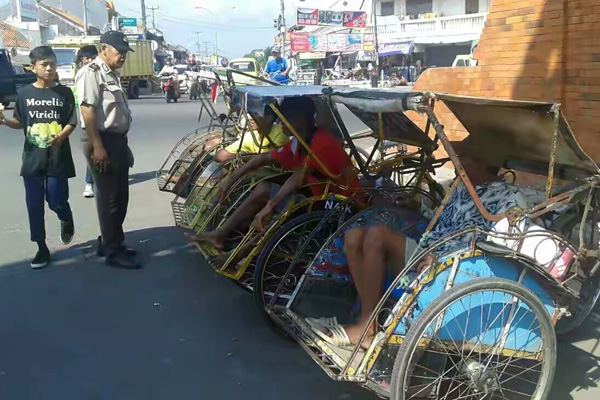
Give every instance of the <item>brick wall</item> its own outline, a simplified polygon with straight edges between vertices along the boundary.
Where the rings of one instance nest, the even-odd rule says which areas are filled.
[[[426,71],[416,84],[415,90],[493,98],[560,102],[575,134],[585,151],[600,163],[600,0],[492,0],[490,12],[475,55],[480,66],[472,68],[440,68]],[[437,109],[438,115],[452,139],[461,139],[464,135],[464,129],[441,103]]]

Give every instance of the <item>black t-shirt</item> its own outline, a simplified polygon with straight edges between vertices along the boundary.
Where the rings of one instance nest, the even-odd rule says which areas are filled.
[[[75,102],[73,92],[66,86],[58,84],[51,88],[41,89],[31,85],[27,85],[18,91],[14,113],[14,117],[23,125],[26,140],[24,146],[22,162],[21,176],[65,176],[69,178],[76,176],[69,140],[65,139],[60,146],[49,146],[49,142],[56,136],[60,134],[65,126],[70,125],[76,126],[77,118],[75,110]]]

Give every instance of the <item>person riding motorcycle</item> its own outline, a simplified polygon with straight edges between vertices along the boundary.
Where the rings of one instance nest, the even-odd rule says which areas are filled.
[[[158,75],[159,77],[171,75],[177,75],[178,73],[177,69],[173,64],[171,59],[166,60],[166,64],[159,73]]]

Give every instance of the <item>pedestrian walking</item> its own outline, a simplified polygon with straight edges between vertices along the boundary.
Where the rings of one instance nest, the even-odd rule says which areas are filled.
[[[95,45],[87,45],[89,46],[84,46],[78,50],[76,58],[76,64],[78,69],[77,74],[79,74],[84,66],[92,62],[98,55],[98,50]],[[85,180],[86,184],[84,188],[83,195],[86,198],[94,198],[93,179],[90,170],[86,166],[86,175]],[[73,88],[74,92],[76,101],[77,103],[77,96],[76,87]]]
[[[69,195],[68,180],[76,175],[69,141],[69,137],[76,125],[75,101],[72,90],[55,82],[57,66],[56,55],[50,47],[42,46],[32,50],[29,55],[33,72],[37,75],[37,81],[18,90],[13,119],[7,119],[0,111],[0,123],[14,129],[23,129],[25,137],[21,173],[24,183],[26,195],[26,202],[29,218],[31,240],[38,244],[38,250],[30,265],[35,269],[46,267],[50,261],[50,252],[46,244],[45,218],[44,214],[45,210],[44,199],[48,204],[49,208],[56,213],[60,221],[60,241],[66,245],[72,241],[74,234],[73,216],[68,200]]]
[[[117,70],[124,65],[128,52],[132,51],[127,38],[122,32],[110,31],[103,34],[100,39],[101,47],[99,55],[94,61],[83,67],[76,80],[77,90],[83,125],[83,142],[84,152],[95,186],[95,195],[101,234],[98,240],[98,256],[104,256],[108,265],[121,268],[136,269],[141,267],[135,258],[135,251],[124,246],[123,222],[126,216],[129,197],[129,187],[128,182],[129,170],[133,165],[133,156],[129,148],[127,134],[130,128],[132,119],[126,95],[121,85]]]

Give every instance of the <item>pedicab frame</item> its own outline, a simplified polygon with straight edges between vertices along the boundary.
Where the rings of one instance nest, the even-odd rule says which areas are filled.
[[[242,279],[250,286],[252,282],[247,278],[253,274],[247,270],[250,264],[260,253],[264,245],[284,223],[305,210],[309,212],[313,211],[318,204],[329,208],[352,203],[352,198],[339,194],[332,194],[331,190],[334,186],[347,192],[348,188],[336,183],[342,178],[330,172],[322,162],[316,158],[310,147],[297,133],[277,108],[277,103],[286,97],[306,96],[316,100],[322,126],[327,126],[340,132],[350,149],[350,153],[361,172],[368,174],[367,179],[375,180],[384,174],[385,169],[380,167],[374,159],[375,150],[367,157],[354,146],[353,140],[369,136],[370,131],[352,137],[345,128],[339,114],[333,105],[323,101],[323,94],[330,89],[320,86],[309,86],[295,87],[282,86],[276,87],[235,88],[233,102],[245,113],[250,111],[262,115],[265,106],[269,106],[290,131],[305,150],[308,156],[303,173],[306,173],[309,159],[313,159],[322,169],[326,176],[324,195],[311,197],[296,203],[292,200],[275,221],[271,224],[247,257],[233,268],[231,264],[238,256],[243,247],[251,241],[256,232],[252,227],[231,253],[227,261],[222,266],[215,268],[216,272],[238,281]],[[387,169],[413,173],[420,171],[420,167],[415,163],[415,155],[394,157],[394,164],[385,159],[385,152],[379,141],[383,133],[379,129],[376,134],[379,139],[375,148],[381,152],[380,157]],[[421,160],[429,158],[436,146],[418,127],[411,122],[411,130],[418,138],[409,137],[403,144],[420,145],[418,153]],[[219,254],[211,246],[199,243],[198,247],[205,257],[211,257]],[[205,224],[196,228],[197,233],[203,232],[207,227],[210,217]],[[433,163],[420,162],[421,167],[427,166],[427,170],[433,170]],[[425,192],[416,184],[410,190],[416,192]],[[361,190],[354,190],[355,195],[366,192]],[[300,189],[306,189],[311,185],[305,185]],[[421,174],[419,180],[426,174]],[[217,212],[215,207],[213,213]]]
[[[569,307],[579,298],[577,279],[594,280],[600,266],[597,230],[592,228],[591,239],[585,239],[586,227],[591,218],[592,227],[596,227],[600,216],[600,169],[581,149],[563,115],[559,104],[482,99],[426,93],[421,103],[399,104],[377,100],[378,93],[363,94],[339,94],[351,98],[346,103],[370,113],[398,112],[410,109],[426,114],[430,123],[456,169],[457,177],[428,226],[425,236],[431,231],[460,183],[464,185],[479,211],[487,221],[498,222],[507,218],[511,227],[526,218],[537,218],[575,202],[584,205],[578,233],[578,248],[552,230],[542,233],[486,232],[477,228],[470,228],[450,235],[417,252],[385,292],[366,326],[373,326],[384,311],[394,291],[422,257],[453,239],[468,234],[474,235],[469,248],[441,259],[420,275],[393,306],[385,322],[366,352],[360,350],[369,329],[364,329],[357,345],[343,351],[323,341],[304,320],[307,315],[296,314],[295,307],[308,298],[302,298],[305,286],[310,288],[310,282],[335,281],[314,274],[320,253],[327,249],[327,243],[311,264],[284,308],[266,307],[266,311],[277,325],[297,342],[330,377],[337,380],[361,383],[381,395],[403,400],[406,378],[399,383],[401,373],[407,373],[413,361],[402,361],[400,354],[396,359],[394,372],[386,371],[391,381],[391,391],[370,379],[379,358],[389,345],[402,344],[412,330],[406,324],[407,312],[435,284],[445,290],[457,294],[452,288],[457,275],[464,274],[463,266],[481,256],[493,263],[497,260],[509,260],[518,273],[516,283],[534,286],[538,297],[547,296],[545,303],[536,309],[548,312],[535,315],[541,326],[550,326],[569,313]],[[459,120],[469,133],[479,157],[490,165],[546,175],[545,200],[526,209],[512,209],[500,215],[490,215],[484,208],[459,159],[460,152],[455,151],[430,105],[434,100],[441,100]],[[518,250],[527,237],[545,235],[563,249],[568,249],[573,255],[564,278],[559,280],[552,276],[545,266]],[[548,392],[554,370],[555,344],[554,331],[550,335],[546,329],[547,348],[543,350],[549,366],[544,365],[545,374],[540,393],[536,387],[535,399],[544,399]],[[494,273],[488,271],[472,277],[454,288],[465,291],[482,284],[498,285],[498,278],[483,280],[486,273],[493,277]],[[556,176],[576,183],[580,185],[561,192],[554,190]],[[506,353],[511,359],[520,355],[538,357],[541,353],[523,354],[514,349]],[[422,348],[427,344],[412,335],[410,345]],[[516,248],[489,245],[490,241],[518,244]],[[360,213],[340,228],[339,233],[360,218]],[[479,352],[496,353],[496,349],[485,349],[482,342]],[[405,359],[410,355],[405,347],[401,354]],[[330,94],[334,100],[338,95],[334,89]],[[440,330],[445,321],[437,319]],[[400,100],[405,96],[391,95]]]

